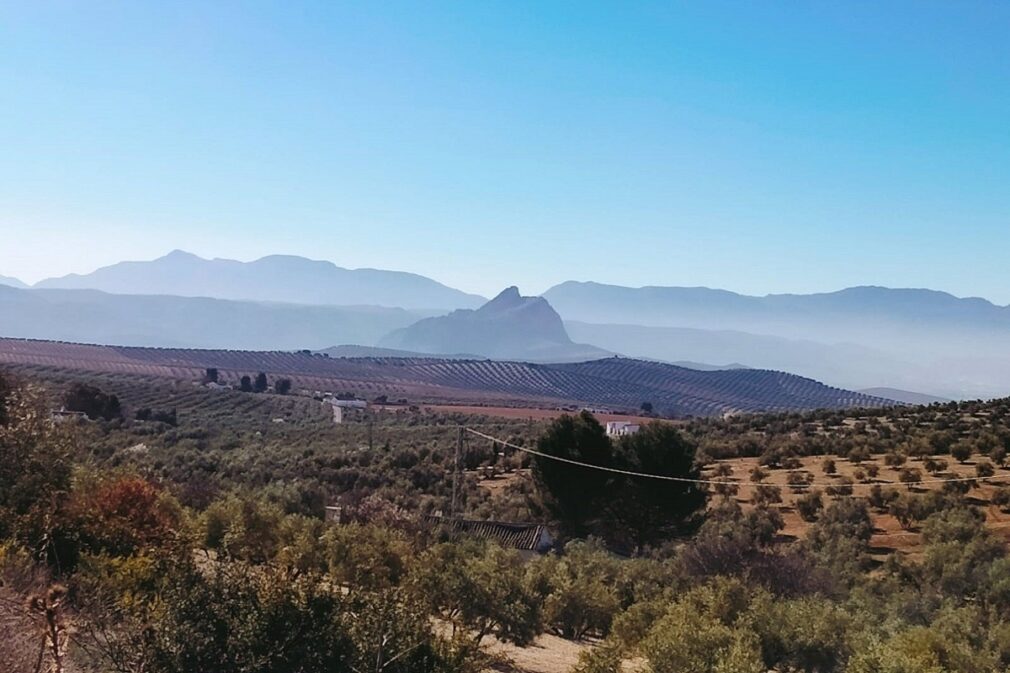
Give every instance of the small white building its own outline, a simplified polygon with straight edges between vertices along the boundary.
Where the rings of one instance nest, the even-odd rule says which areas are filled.
[[[606,424],[606,434],[611,437],[629,435],[637,433],[640,429],[641,425],[623,421],[611,421]]]
[[[347,409],[365,409],[369,406],[367,400],[351,399],[339,399],[327,393],[324,397],[324,401],[336,407]]]

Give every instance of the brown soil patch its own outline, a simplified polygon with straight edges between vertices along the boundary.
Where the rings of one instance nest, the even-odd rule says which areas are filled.
[[[857,465],[844,459],[833,457],[837,473],[832,475],[825,474],[822,467],[824,455],[801,458],[802,469],[814,475],[815,487],[823,492],[825,484],[842,484],[842,477],[853,478],[856,471],[875,463],[880,471],[874,480],[853,483],[853,496],[867,496],[874,483],[904,491],[908,488],[898,483],[898,475],[903,467],[917,467],[922,473],[921,479],[926,480],[961,477],[975,477],[975,460],[962,464],[948,457],[942,457],[948,464],[947,471],[933,476],[925,471],[920,460],[910,460],[903,466],[897,468],[885,466],[881,455]],[[905,530],[892,515],[872,512],[875,533],[870,544],[882,554],[894,549],[913,555],[921,550],[921,535],[915,530]],[[980,482],[968,492],[967,497],[981,503],[989,526],[1000,536],[1010,541],[1010,516],[991,504],[991,497],[996,488],[1010,484],[1010,469],[996,468],[995,480]],[[766,469],[770,476],[763,482],[780,487],[783,502],[777,505],[785,522],[784,535],[797,538],[803,537],[810,525],[799,516],[795,509],[795,500],[803,494],[790,488],[787,482],[788,469]],[[733,468],[730,478],[741,484],[736,499],[744,508],[749,507],[753,489],[749,472],[758,465],[758,458],[741,458],[716,461],[705,471],[709,479],[714,465],[725,464]],[[914,487],[916,492],[941,489],[943,484],[926,484]],[[824,494],[826,505],[832,499]]]

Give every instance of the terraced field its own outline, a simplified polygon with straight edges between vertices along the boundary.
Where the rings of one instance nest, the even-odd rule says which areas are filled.
[[[409,358],[330,358],[310,353],[145,348],[89,345],[0,338],[0,363],[67,368],[109,373],[135,374],[185,380],[198,380],[209,366],[218,368],[224,381],[235,382],[243,375],[263,371],[272,377],[291,377],[296,389],[353,393],[368,398],[379,395],[419,402],[471,404],[481,402],[513,406],[546,407],[585,405],[632,411],[648,400],[658,412],[672,416],[707,416],[741,412],[807,410],[820,408],[875,407],[886,405],[886,400],[830,387],[812,380],[780,372],[756,370],[699,371],[661,363],[621,358],[611,358],[571,364],[538,364],[484,360]]]

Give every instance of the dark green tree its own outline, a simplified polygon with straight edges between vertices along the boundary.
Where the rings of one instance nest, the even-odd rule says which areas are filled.
[[[535,455],[531,468],[537,496],[534,505],[539,512],[548,516],[556,523],[563,537],[582,537],[592,532],[596,523],[600,521],[603,507],[608,506],[608,494],[613,495],[616,475],[603,471]],[[598,466],[613,467],[613,447],[602,426],[592,414],[583,412],[578,415],[564,415],[553,421],[537,442],[537,450],[546,455]]]
[[[251,378],[247,375],[243,375],[240,380],[240,390],[243,392],[252,392],[253,390]]]
[[[625,476],[618,480],[611,501],[617,527],[610,537],[623,538],[635,549],[661,542],[690,527],[700,509],[706,504],[707,492],[696,483],[655,478]],[[634,434],[622,437],[616,448],[617,466],[629,471],[685,479],[700,479],[700,471],[696,461],[696,445],[683,436],[672,424],[653,421]]]
[[[80,383],[73,383],[66,393],[63,401],[65,408],[71,411],[82,412],[90,419],[95,420],[99,419],[110,420],[122,417],[121,405],[116,395],[110,395],[95,387]]]
[[[268,387],[268,382],[266,374],[263,372],[259,372],[256,376],[253,385],[253,392],[262,393],[266,391]]]

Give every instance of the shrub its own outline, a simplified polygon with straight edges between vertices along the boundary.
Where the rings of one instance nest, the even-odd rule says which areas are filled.
[[[842,497],[851,496],[853,493],[853,480],[849,477],[841,477],[837,483],[828,485],[825,489],[825,493],[832,497]]]
[[[813,480],[813,476],[811,473],[803,471],[794,471],[789,472],[787,475],[787,483],[794,492],[803,492]]]
[[[768,505],[782,502],[781,489],[777,486],[766,484],[759,484],[752,489],[751,503],[756,506]]]
[[[803,521],[812,522],[816,520],[820,511],[823,509],[823,500],[820,490],[814,490],[796,499],[796,508]]]
[[[893,468],[898,468],[905,464],[907,458],[904,454],[896,452],[889,452],[884,457],[884,464]]]
[[[915,483],[922,480],[922,472],[917,468],[905,467],[899,473],[898,478],[901,483],[906,484],[910,491]]]
[[[1006,511],[1010,506],[1010,487],[1002,486],[994,490],[991,500],[992,504],[1000,508],[1001,510]]]
[[[953,458],[962,463],[966,462],[970,457],[972,453],[972,447],[966,442],[961,441],[950,447],[950,452]]]
[[[876,510],[882,512],[887,511],[891,502],[895,500],[900,495],[896,489],[889,487],[885,488],[878,484],[871,486],[868,498],[868,504]]]

